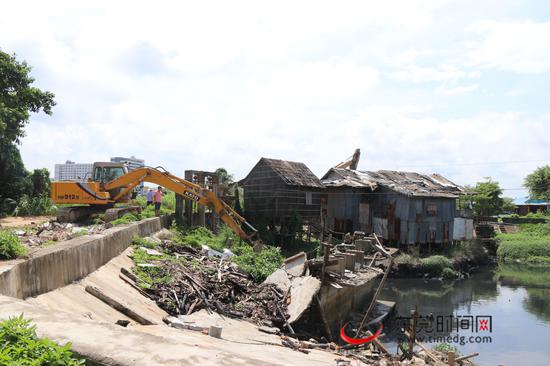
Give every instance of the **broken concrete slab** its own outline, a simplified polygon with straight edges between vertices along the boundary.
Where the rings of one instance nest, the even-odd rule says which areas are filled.
[[[300,252],[300,253],[288,258],[284,262],[284,267],[287,273],[293,276],[297,277],[303,275],[307,258],[306,254],[304,252]]]
[[[145,247],[139,247],[146,252],[146,254],[154,256],[161,256],[164,254],[154,249],[149,248]]]
[[[277,270],[272,273],[272,274],[268,276],[264,282],[266,284],[275,284],[278,289],[285,293],[288,291],[291,285],[291,282],[286,271],[282,269],[277,269]]]
[[[291,282],[290,292],[291,302],[288,306],[287,311],[289,315],[288,323],[292,324],[294,322],[298,320],[309,307],[314,297],[319,291],[321,287],[321,283],[319,279],[311,276],[307,276],[303,277],[297,277],[292,279]]]
[[[161,241],[164,240],[171,240],[174,236],[174,234],[169,230],[165,228],[164,228],[152,235],[152,237],[156,239]]]

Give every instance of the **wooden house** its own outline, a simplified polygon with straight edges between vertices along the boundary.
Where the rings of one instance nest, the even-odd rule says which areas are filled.
[[[298,219],[302,224],[318,223],[320,215],[320,193],[324,188],[320,181],[304,163],[265,158],[261,158],[245,178],[238,183],[244,189],[244,207],[245,215],[251,222],[266,225],[278,232],[283,232]]]

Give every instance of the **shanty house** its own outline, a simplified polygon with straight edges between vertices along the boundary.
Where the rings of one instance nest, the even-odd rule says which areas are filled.
[[[453,228],[455,223],[464,225],[460,220],[456,221],[456,200],[465,190],[437,173],[429,175],[410,172],[386,171],[360,171],[347,169],[331,168],[321,180],[326,189],[325,194],[326,206],[322,207],[322,218],[325,228],[337,232],[351,232],[358,230],[369,233],[373,232],[382,237],[388,242],[400,245],[453,242]],[[461,232],[467,230],[461,225]]]
[[[530,199],[527,197],[521,198],[514,199],[513,203],[516,207],[516,213],[520,215],[526,215],[530,213],[546,212],[550,206],[550,202],[544,200],[534,199]]]
[[[286,226],[298,218],[303,223],[318,223],[320,212],[320,193],[324,188],[320,181],[304,163],[265,158],[261,158],[248,174],[239,184],[244,190],[244,208],[246,217],[252,222],[261,223],[272,227],[276,226],[280,228]]]

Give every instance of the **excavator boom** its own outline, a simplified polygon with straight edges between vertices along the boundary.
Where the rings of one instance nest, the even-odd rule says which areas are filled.
[[[216,213],[220,216],[221,220],[225,223],[244,240],[250,240],[258,231],[213,192],[198,185],[164,171],[155,168],[145,167],[136,169],[129,172],[111,163],[95,163],[94,168],[94,179],[97,164],[97,175],[101,179],[84,182],[67,181],[57,182],[52,182],[51,197],[54,203],[61,204],[85,204],[90,206],[80,206],[70,207],[64,211],[66,222],[78,217],[78,213],[85,215],[111,207],[116,203],[127,202],[131,192],[136,186],[144,182],[152,183],[173,191],[186,199],[211,208]],[[254,233],[247,235],[240,225],[247,225]],[[101,172],[101,168],[112,169]],[[109,173],[116,173],[113,179]]]

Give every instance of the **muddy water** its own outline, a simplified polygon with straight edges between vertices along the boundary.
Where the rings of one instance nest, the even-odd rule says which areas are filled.
[[[480,356],[474,358],[479,365],[550,365],[550,268],[535,270],[518,266],[511,268],[487,267],[474,274],[470,278],[453,282],[444,282],[437,280],[409,279],[389,279],[380,299],[397,301],[396,312],[385,324],[385,335],[382,339],[388,346],[392,352],[396,352],[397,344],[404,337],[400,330],[410,317],[410,311],[416,307],[421,317],[419,321],[420,335],[430,347],[443,341],[457,347],[462,355],[479,352]]]

